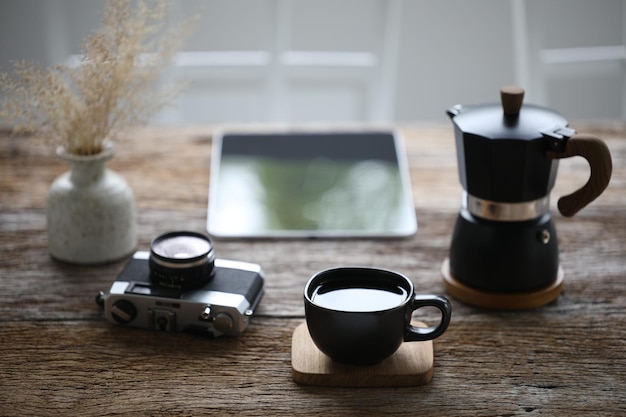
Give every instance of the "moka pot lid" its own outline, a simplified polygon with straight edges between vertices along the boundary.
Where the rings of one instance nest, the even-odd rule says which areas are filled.
[[[548,108],[531,104],[523,104],[524,90],[518,87],[506,86],[501,89],[501,103],[491,103],[475,105],[456,105],[446,111],[462,134],[474,135],[489,139],[498,140],[504,139],[513,140],[534,140],[544,138],[562,139],[571,135],[567,120],[560,113]]]

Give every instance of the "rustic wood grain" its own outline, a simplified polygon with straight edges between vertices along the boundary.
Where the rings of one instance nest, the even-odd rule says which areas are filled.
[[[541,309],[519,312],[491,312],[473,308],[452,299],[453,315],[449,330],[434,342],[434,377],[427,385],[407,388],[359,388],[303,387],[292,381],[290,361],[292,332],[303,320],[302,289],[309,276],[323,268],[347,264],[390,268],[410,276],[419,292],[443,293],[440,268],[447,255],[452,230],[461,198],[451,126],[430,125],[405,126],[402,130],[406,142],[419,229],[415,237],[399,240],[222,240],[215,242],[218,257],[261,263],[267,277],[267,291],[249,329],[241,337],[210,340],[187,334],[165,334],[113,326],[105,322],[93,296],[107,288],[124,265],[124,261],[97,267],[72,266],[53,261],[46,250],[45,197],[51,181],[69,167],[54,157],[54,151],[34,138],[0,137],[0,415],[287,415],[376,414],[456,416],[619,415],[626,414],[626,156],[626,126],[622,123],[572,126],[605,139],[613,157],[613,176],[605,193],[571,219],[557,214],[555,200],[581,187],[590,175],[583,158],[562,159],[552,201],[565,277],[564,289],[557,301]],[[137,196],[140,248],[146,248],[155,234],[174,229],[205,230],[212,128],[139,129],[118,145],[116,156],[108,165],[126,178]],[[436,311],[415,317],[426,322],[437,319]]]

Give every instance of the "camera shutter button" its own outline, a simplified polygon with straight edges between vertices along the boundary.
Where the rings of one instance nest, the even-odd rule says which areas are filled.
[[[224,332],[228,332],[232,330],[234,323],[232,318],[229,314],[224,312],[219,312],[221,313],[216,314],[213,320],[214,327],[220,331]]]

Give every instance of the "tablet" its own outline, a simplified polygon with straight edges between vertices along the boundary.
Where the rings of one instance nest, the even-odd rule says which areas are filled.
[[[327,132],[219,133],[214,136],[211,165],[207,225],[208,234],[221,238],[295,238],[408,237],[416,232],[417,226],[406,157],[400,135],[394,131],[359,131],[355,132]]]

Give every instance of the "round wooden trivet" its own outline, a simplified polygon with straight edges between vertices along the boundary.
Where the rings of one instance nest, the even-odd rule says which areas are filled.
[[[451,275],[449,265],[449,258],[443,262],[442,269],[442,275],[445,288],[450,295],[467,304],[478,307],[495,310],[522,310],[536,308],[547,304],[557,299],[562,290],[563,284],[563,269],[559,266],[555,282],[548,286],[535,291],[508,293],[489,292],[475,289],[457,280]]]

